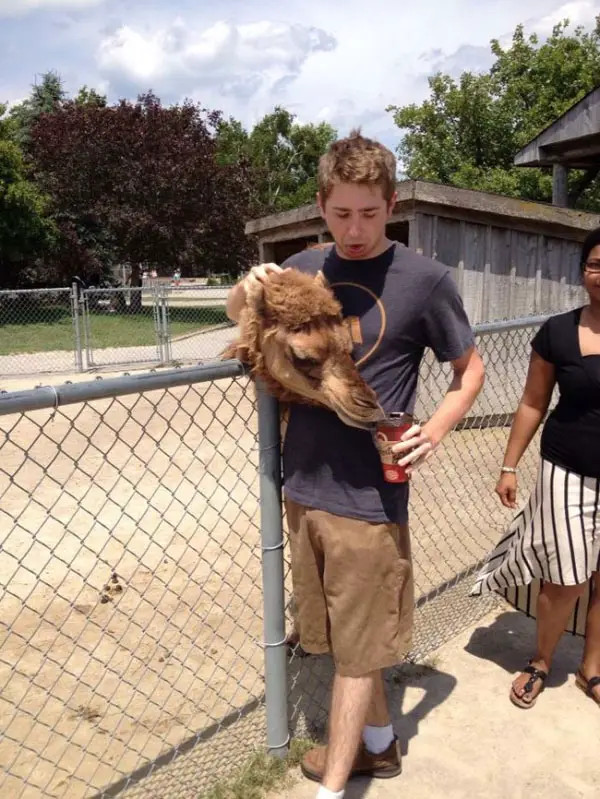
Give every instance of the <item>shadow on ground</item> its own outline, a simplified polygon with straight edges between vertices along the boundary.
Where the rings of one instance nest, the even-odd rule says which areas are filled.
[[[534,655],[536,640],[536,625],[534,620],[517,611],[502,612],[489,626],[480,626],[474,629],[464,651],[473,656],[493,663],[512,675],[516,675],[527,663],[528,659]],[[581,638],[565,633],[559,642],[552,669],[546,683],[546,689],[558,688],[566,683],[571,675],[577,671],[582,655],[583,642]],[[507,680],[507,692],[509,691],[511,679]]]
[[[430,713],[445,702],[451,695],[457,682],[455,677],[436,668],[433,662],[421,664],[406,663],[386,673],[386,686],[394,728],[400,740],[403,756],[407,755],[411,740],[418,735],[420,725]],[[333,675],[332,661],[329,656],[307,656],[297,649],[290,659],[289,667],[291,736],[296,737],[309,736],[319,741],[325,742],[327,719]],[[345,799],[361,799],[366,796],[371,780],[367,779],[352,780],[346,790]],[[421,695],[417,702],[408,703],[406,693],[408,688],[416,689]]]

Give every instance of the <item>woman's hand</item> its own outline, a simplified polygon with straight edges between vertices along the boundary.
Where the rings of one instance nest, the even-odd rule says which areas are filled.
[[[501,473],[501,475],[496,486],[495,491],[499,497],[502,504],[506,507],[512,509],[516,509],[517,487],[517,475],[512,473]]]

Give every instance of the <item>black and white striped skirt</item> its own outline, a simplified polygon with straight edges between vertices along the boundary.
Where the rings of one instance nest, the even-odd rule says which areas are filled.
[[[584,477],[564,469],[541,458],[535,486],[525,507],[515,516],[506,534],[497,544],[478,575],[469,596],[477,596],[494,591],[502,595],[517,609],[535,619],[537,597],[544,582],[567,586],[588,583],[586,593],[579,598],[565,630],[576,635],[584,635],[587,611],[590,599],[590,576],[600,570],[600,479]]]

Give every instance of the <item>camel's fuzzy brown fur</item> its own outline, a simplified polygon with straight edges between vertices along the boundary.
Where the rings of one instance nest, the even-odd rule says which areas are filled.
[[[282,402],[299,402],[324,406],[335,410],[347,423],[366,428],[382,415],[374,393],[363,381],[351,358],[352,342],[343,320],[341,306],[329,288],[321,271],[314,277],[289,267],[281,273],[270,275],[266,282],[252,284],[248,290],[246,304],[239,319],[240,335],[222,354],[222,358],[236,358],[248,365],[252,376],[260,378],[268,391]]]

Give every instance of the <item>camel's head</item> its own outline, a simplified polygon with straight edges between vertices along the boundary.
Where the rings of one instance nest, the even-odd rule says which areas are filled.
[[[254,283],[248,293],[246,306],[240,319],[240,340],[227,349],[224,357],[235,357],[249,364],[253,373],[263,379],[271,392],[281,400],[321,405],[332,409],[344,423],[354,427],[370,429],[384,416],[374,392],[362,379],[351,356],[352,341],[342,317],[341,306],[329,289],[322,273],[314,277],[290,268],[280,273],[270,275],[266,283]]]

